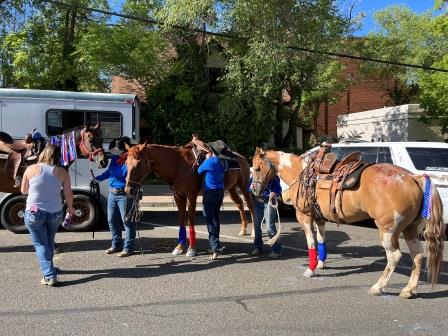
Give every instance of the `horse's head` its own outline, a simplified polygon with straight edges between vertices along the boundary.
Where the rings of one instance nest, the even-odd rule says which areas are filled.
[[[127,173],[125,190],[128,195],[134,196],[139,190],[146,176],[152,171],[150,158],[149,158],[144,149],[147,147],[146,142],[142,145],[129,146],[126,144],[125,146],[128,151],[127,159],[126,162],[128,173]]]
[[[80,135],[79,146],[80,150],[83,155],[88,156],[90,161],[95,161],[99,169],[100,168],[107,168],[108,160],[105,155],[103,147],[103,141],[101,129],[101,124],[97,123],[94,127],[88,122],[85,127],[81,131]]]
[[[261,148],[257,147],[254,154],[253,158],[252,175],[252,185],[250,186],[252,193],[256,196],[262,196],[263,192],[267,185],[276,175],[276,170],[275,166],[271,163],[264,152]]]

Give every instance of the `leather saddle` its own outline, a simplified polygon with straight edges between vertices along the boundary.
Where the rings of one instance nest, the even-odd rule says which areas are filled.
[[[224,160],[223,161],[225,171],[232,169],[240,169],[238,158],[222,140],[218,140],[214,142],[204,143],[196,134],[192,134],[192,139],[190,143],[192,147],[193,152],[196,158],[197,165],[200,165],[205,159],[205,155],[208,153],[214,153],[218,157]]]
[[[43,149],[46,141],[42,138],[34,141],[30,133],[22,140],[15,140],[8,134],[4,132],[0,132],[0,159],[6,160],[4,167],[4,174],[9,177],[15,179],[21,166],[25,167],[35,162],[38,156]]]
[[[331,144],[323,143],[318,151],[312,156],[307,168],[304,171],[302,179],[305,183],[305,194],[307,198],[307,202],[313,215],[316,220],[325,219],[317,202],[316,195],[316,188],[329,190],[330,196],[330,201],[329,208],[332,218],[328,218],[338,223],[342,222],[340,218],[337,209],[342,209],[342,193],[344,190],[353,189],[358,186],[363,170],[372,164],[361,160],[361,152],[353,152],[338,162],[336,154],[330,152],[331,148]],[[340,204],[336,205],[336,195],[340,192],[339,203]]]

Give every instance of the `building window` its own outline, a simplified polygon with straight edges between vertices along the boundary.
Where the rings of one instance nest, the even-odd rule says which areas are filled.
[[[101,121],[101,127],[103,135],[103,139],[107,142],[117,137],[121,136],[122,130],[122,115],[118,112],[90,111],[68,110],[49,110],[47,113],[47,135],[50,136],[62,134],[66,130],[85,125],[89,120],[93,125]]]

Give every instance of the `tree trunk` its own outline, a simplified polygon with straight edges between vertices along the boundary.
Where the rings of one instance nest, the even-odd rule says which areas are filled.
[[[282,94],[281,91],[278,100],[277,98],[275,117],[276,117],[275,122],[275,131],[274,135],[275,147],[279,148],[283,147],[283,106]]]
[[[297,147],[297,135],[298,117],[298,113],[300,109],[302,97],[302,92],[299,90],[295,100],[294,98],[293,92],[294,91],[290,90],[290,95],[291,99],[290,104],[289,123],[287,132],[284,139],[284,145],[286,148],[291,147]],[[294,101],[298,102],[294,105]]]

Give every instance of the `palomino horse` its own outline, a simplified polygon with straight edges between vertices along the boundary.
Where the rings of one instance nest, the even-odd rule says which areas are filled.
[[[374,164],[364,169],[360,178],[359,185],[353,189],[346,190],[336,198],[337,202],[342,201],[337,209],[339,218],[346,223],[352,223],[367,219],[374,219],[375,223],[378,228],[381,242],[386,252],[387,264],[383,273],[379,279],[369,290],[370,295],[380,295],[388,283],[392,274],[402,255],[399,248],[399,234],[403,234],[410,251],[413,262],[412,272],[407,286],[401,291],[400,297],[409,298],[416,294],[423,256],[423,249],[418,236],[420,223],[426,224],[425,235],[428,253],[427,262],[429,279],[434,285],[437,281],[443,259],[443,246],[444,236],[442,218],[442,204],[436,188],[431,183],[430,220],[425,220],[420,214],[425,187],[425,177],[414,175],[402,168],[391,164]],[[312,225],[314,221],[313,216],[306,206],[304,194],[300,191],[304,183],[299,177],[308,164],[306,155],[299,156],[278,151],[265,151],[257,147],[253,160],[253,181],[255,185],[255,193],[261,193],[268,181],[277,173],[289,187],[289,195],[296,212],[296,218],[303,227],[305,232],[309,253],[309,268],[305,271],[304,276],[312,276],[318,264]],[[325,218],[333,218],[330,209],[330,199],[329,190],[319,189],[319,183],[315,193],[317,202]],[[323,268],[326,254],[324,225],[325,220],[316,221],[319,258],[319,265]]]
[[[182,147],[146,144],[128,147],[127,167],[128,171],[126,182],[126,193],[133,195],[137,192],[147,175],[152,172],[169,184],[174,193],[174,198],[178,209],[179,223],[179,242],[172,254],[177,255],[184,252],[186,243],[186,221],[188,221],[189,231],[189,247],[186,256],[194,256],[196,252],[196,241],[194,223],[197,197],[201,189],[202,178],[196,172],[194,167],[196,160],[190,144]],[[248,188],[250,177],[250,166],[246,159],[239,154],[234,153],[238,158],[240,169],[226,171],[225,176],[224,187],[229,193],[231,198],[237,205],[242,221],[240,234],[246,234],[247,223],[243,201],[236,191],[238,187],[242,193],[253,219],[253,209],[252,200]],[[188,202],[188,220],[186,215],[187,200]]]

